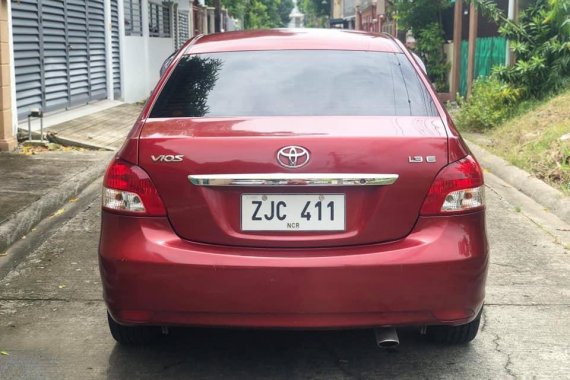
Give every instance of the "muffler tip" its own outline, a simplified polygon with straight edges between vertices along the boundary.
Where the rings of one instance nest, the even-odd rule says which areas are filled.
[[[391,348],[395,347],[399,345],[399,341],[389,340],[384,340],[386,341],[377,342],[378,347],[381,348]]]
[[[384,349],[393,348],[399,345],[399,338],[396,329],[392,327],[383,327],[374,329],[376,341],[377,346]]]

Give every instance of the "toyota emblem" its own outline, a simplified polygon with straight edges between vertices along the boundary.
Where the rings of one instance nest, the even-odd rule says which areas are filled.
[[[277,154],[277,160],[282,167],[291,168],[299,168],[305,166],[309,162],[310,156],[309,152],[306,148],[298,146],[287,146],[280,149]]]

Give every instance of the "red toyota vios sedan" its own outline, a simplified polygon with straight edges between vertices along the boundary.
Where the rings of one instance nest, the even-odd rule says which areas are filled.
[[[193,38],[174,56],[119,153],[111,163],[104,178],[100,267],[111,333],[119,343],[145,343],[166,332],[169,326],[214,326],[264,328],[376,328],[378,345],[398,344],[394,326],[414,326],[437,342],[466,343],[476,336],[482,310],[488,259],[482,170],[462,140],[418,64],[400,42],[387,35],[331,30],[273,30],[217,34]]]

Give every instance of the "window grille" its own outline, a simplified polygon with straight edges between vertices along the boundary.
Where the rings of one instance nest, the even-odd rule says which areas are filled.
[[[187,13],[178,12],[178,15],[176,28],[177,30],[176,36],[177,38],[176,43],[176,47],[179,48],[190,38],[189,29],[189,18]]]
[[[158,4],[154,3],[149,3],[149,33],[150,37],[171,37],[171,10],[169,5]]]
[[[130,36],[142,36],[142,0],[124,0],[124,9],[125,35]]]

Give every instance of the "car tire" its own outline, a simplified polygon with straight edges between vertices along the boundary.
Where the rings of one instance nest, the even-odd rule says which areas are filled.
[[[109,313],[107,313],[109,328],[114,339],[119,343],[125,345],[142,345],[155,342],[161,335],[161,330],[159,327],[151,326],[125,326],[120,324],[113,320]]]
[[[477,335],[481,319],[483,309],[481,308],[480,312],[474,320],[466,324],[457,326],[429,326],[427,329],[427,336],[429,340],[436,343],[453,345],[458,344],[465,344],[471,342]]]

